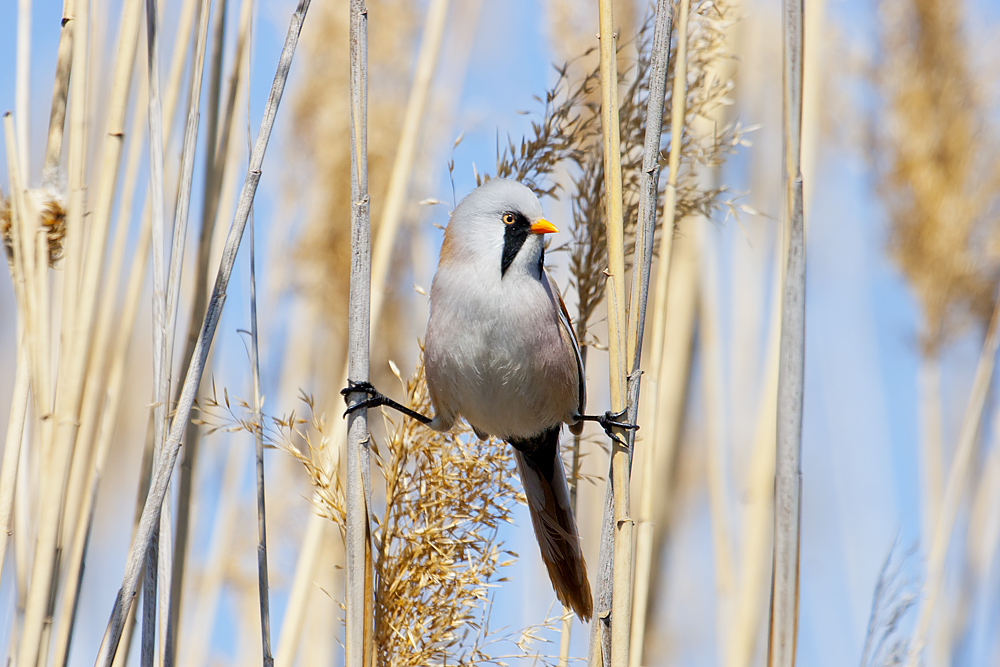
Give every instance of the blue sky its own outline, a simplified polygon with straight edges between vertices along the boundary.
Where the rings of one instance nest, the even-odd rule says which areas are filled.
[[[905,548],[919,539],[919,502],[917,380],[919,357],[917,338],[918,307],[899,273],[885,256],[887,222],[874,193],[870,170],[859,147],[821,137],[814,192],[809,210],[806,387],[803,457],[804,481],[800,665],[858,664],[877,573],[896,535]],[[475,186],[471,164],[492,172],[497,134],[516,138],[529,128],[530,119],[517,112],[539,110],[533,98],[554,80],[543,6],[530,0],[484,4],[468,77],[462,82],[436,82],[437,86],[462,86],[452,136],[465,135],[455,154],[455,187],[459,198]],[[749,201],[773,218],[719,221],[707,233],[719,257],[722,313],[728,341],[738,334],[736,284],[749,254],[764,253],[777,216],[775,192],[748,194]],[[290,153],[287,96],[265,162],[255,209],[261,274],[273,271],[276,246],[265,242],[299,228],[304,212],[281,197],[285,171],[297,169]],[[519,509],[516,526],[503,535],[522,560],[514,566],[495,614],[500,626],[539,621],[548,603],[536,594],[548,585],[536,563],[525,512]],[[31,112],[32,171],[36,184],[48,110],[61,3],[38,2],[33,9]],[[668,555],[669,591],[709,591],[714,584],[709,560],[711,536],[705,511],[694,511],[679,524]],[[706,654],[725,641],[715,631],[713,604],[671,597],[662,632],[675,640],[673,656],[679,666],[712,664]],[[255,30],[248,122],[255,133],[294,2],[279,0],[261,5]],[[248,386],[246,354],[236,330],[247,328],[246,253],[242,250],[216,346],[216,371],[229,387]],[[956,437],[982,335],[974,330],[948,347],[944,360],[946,443]],[[745,125],[762,124],[753,141],[725,172],[736,190],[748,190],[759,154],[774,155],[777,99],[737,107]],[[871,4],[865,0],[830,0],[827,12],[831,24],[857,48],[870,51],[876,33]],[[280,315],[261,326],[271,343],[262,360],[266,395],[276,391],[286,328]],[[996,659],[996,604],[975,621],[979,640],[959,664],[976,666]],[[978,20],[969,26],[973,41],[1000,19],[1000,7],[988,1],[973,3]],[[447,151],[440,151],[435,192],[410,192],[413,198],[435,197],[451,203],[451,185],[446,167]],[[738,415],[752,414],[758,397],[731,382],[727,401]],[[0,58],[13,63],[16,21],[0,19]],[[0,68],[0,108],[14,107],[13,67]],[[426,216],[427,246],[436,253],[439,234],[428,225],[447,221],[440,206]],[[13,323],[14,304],[8,278],[0,277],[0,311]],[[14,360],[13,326],[0,326],[0,359]],[[746,11],[777,17],[778,2],[748,2]],[[96,601],[86,625],[101,626],[108,610]],[[0,371],[0,406],[9,404],[10,384]],[[585,642],[578,625],[573,649],[585,655]],[[843,72],[832,71],[833,91],[848,78]],[[111,587],[121,571],[108,567],[105,582]],[[738,359],[729,358],[725,374],[732,381]],[[416,283],[429,288],[430,274],[413,276]],[[272,314],[289,306],[278,293]],[[6,164],[0,164],[0,182],[6,192]],[[693,428],[687,446],[697,446],[699,431]],[[747,425],[736,420],[734,440]],[[13,1],[0,14],[14,17]],[[549,260],[558,267],[566,261],[557,255]],[[200,192],[196,185],[194,208],[200,206]],[[280,592],[275,598],[279,617],[282,603]]]

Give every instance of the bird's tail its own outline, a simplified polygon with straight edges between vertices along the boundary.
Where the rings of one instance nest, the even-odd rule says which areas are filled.
[[[566,606],[572,608],[583,621],[589,620],[592,614],[593,602],[578,532],[570,500],[570,493],[559,452],[559,439],[560,427],[557,426],[527,440],[511,440],[540,551],[558,599]]]

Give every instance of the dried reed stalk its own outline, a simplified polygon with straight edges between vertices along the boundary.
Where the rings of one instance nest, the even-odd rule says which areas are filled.
[[[132,138],[119,207],[118,220],[97,319],[93,346],[87,372],[87,387],[81,408],[80,423],[66,490],[62,542],[64,546],[62,562],[65,569],[64,580],[69,586],[63,593],[55,618],[56,638],[54,664],[62,666],[66,663],[74,629],[78,598],[84,569],[84,559],[93,519],[93,502],[107,450],[99,441],[101,423],[106,420],[108,409],[117,415],[117,408],[110,408],[111,379],[120,359],[127,355],[128,336],[121,338],[120,331],[132,331],[135,319],[123,321],[128,305],[119,313],[117,284],[128,285],[127,291],[137,292],[122,272],[130,227],[131,209],[146,115],[134,112],[130,130],[126,136]],[[129,251],[144,268],[148,247],[148,233],[144,244],[141,238]],[[142,101],[147,95],[144,82],[136,98]],[[134,269],[129,278],[142,282],[142,275],[136,277]]]
[[[984,580],[988,577],[1000,545],[1000,513],[993,511],[1000,503],[1000,414],[993,412],[990,430],[989,442],[982,471],[972,498],[969,519],[970,526],[966,539],[966,547],[972,572],[980,580]],[[984,591],[982,598],[983,603],[989,604],[990,594]]]
[[[626,409],[626,310],[622,182],[619,121],[616,35],[614,31],[613,0],[601,0],[599,4],[600,16],[600,34],[602,110],[608,262],[606,288],[606,299],[608,306],[608,335],[611,408],[615,413]],[[631,620],[632,521],[629,514],[629,453],[625,439],[625,429],[615,429],[618,438],[612,445],[610,481],[614,494],[614,543],[611,642],[611,666],[624,667],[628,664],[629,639]]]
[[[645,122],[645,132],[639,190],[638,222],[633,259],[633,277],[631,294],[629,302],[627,337],[627,355],[630,377],[638,371],[641,356],[650,271],[653,258],[653,245],[659,189],[660,166],[659,161],[670,50],[670,38],[672,30],[673,10],[670,0],[658,0],[654,21],[654,30],[649,61],[647,104]],[[629,405],[637,414],[638,400]],[[672,232],[672,224],[666,227]],[[630,416],[634,423],[636,415]]]
[[[70,81],[70,74],[73,62],[74,45],[73,35],[76,24],[75,2],[83,0],[64,0],[57,56],[56,72],[55,76],[46,145],[43,175],[47,177],[55,173],[58,168],[61,153],[65,119],[66,102]]]
[[[977,439],[995,366],[995,360],[1000,334],[1000,299],[992,316],[973,382],[972,388],[958,439],[952,464],[948,472],[934,533],[928,551],[927,570],[916,623],[907,661],[908,667],[915,667],[920,664],[922,650],[927,641],[927,635],[943,584],[945,561],[957,515],[965,493],[976,447]]]
[[[788,223],[786,227],[787,241],[786,271],[783,290],[781,335],[779,359],[775,479],[773,568],[768,663],[771,667],[791,667],[795,664],[798,616],[801,501],[801,437],[805,347],[805,255],[801,165],[802,59],[803,42],[802,23],[803,0],[784,0],[783,87],[784,165]]]
[[[764,372],[751,451],[750,465],[746,481],[748,490],[743,523],[745,534],[731,635],[726,654],[727,667],[748,667],[753,664],[759,632],[763,596],[770,579],[770,572],[765,561],[771,545],[771,532],[773,528],[773,502],[777,400],[778,362],[780,345],[781,307],[773,308],[768,325],[767,350],[763,366]],[[777,305],[782,283],[783,268],[777,267],[774,277],[774,298]],[[783,241],[778,237],[775,251],[779,257]]]
[[[178,193],[174,209],[169,271],[167,278],[164,311],[162,348],[154,346],[154,354],[161,354],[160,368],[163,372],[154,379],[156,391],[156,406],[168,407],[173,383],[172,363],[174,356],[181,276],[185,252],[196,149],[200,124],[201,93],[209,28],[209,15],[212,4],[211,0],[199,0],[194,57],[188,91],[188,110],[182,147]],[[175,645],[174,616],[170,613],[172,562],[174,552],[172,534],[171,503],[167,502],[161,511],[158,565],[158,588],[160,592],[157,598],[159,617],[160,650],[162,662],[168,667],[173,666]],[[157,454],[162,450],[167,426],[167,412],[161,420],[158,416],[154,424],[154,450]]]
[[[650,391],[650,403],[656,406],[660,383],[663,378],[663,363],[669,281],[677,202],[677,187],[681,155],[681,142],[686,114],[687,42],[690,0],[681,0],[678,7],[677,36],[677,49],[673,64],[674,72],[670,111],[670,141],[667,184],[665,194],[663,231],[660,238],[659,257],[654,298],[651,374],[656,380]],[[635,667],[641,662],[647,613],[652,550],[652,524],[642,521],[643,515],[640,508],[640,521],[637,531],[636,591],[634,617],[638,621],[631,630],[630,666]],[[662,442],[659,436],[659,410],[649,413],[647,425],[654,435],[647,445],[654,468]],[[640,507],[648,510],[652,504],[653,482],[651,475],[645,475],[640,490]]]
[[[19,325],[26,333],[19,335],[20,357],[26,360],[24,371],[29,378],[37,373],[34,363],[34,344],[32,310],[29,306],[31,292],[28,288],[29,279],[25,275],[28,263],[24,259],[28,246],[22,240],[25,234],[23,221],[25,204],[21,179],[14,123],[9,111],[4,114],[3,121],[10,191],[10,201],[1,201],[5,236],[9,230],[10,248],[10,268],[16,299],[20,310]],[[17,664],[19,648],[15,640],[18,625],[23,626],[23,616],[28,588],[27,577],[27,561],[28,545],[31,539],[27,508],[28,502],[27,465],[23,462],[19,469],[21,474],[19,480],[15,479],[19,511],[17,518],[18,528],[23,534],[14,544],[22,547],[17,554],[17,610],[11,635],[8,661],[12,664]],[[7,442],[8,447],[16,446],[17,450],[27,449],[27,438],[22,437],[15,443]],[[13,413],[10,418],[11,425],[17,420]],[[8,450],[3,458],[7,459]]]
[[[640,364],[652,261],[660,169],[659,164],[664,102],[669,64],[673,12],[670,0],[660,0],[657,5],[649,66],[647,107],[645,121],[645,136],[639,189],[638,220],[633,260],[632,291],[629,303],[629,319],[627,333],[627,354],[629,373],[627,391],[629,423],[638,423],[640,381],[641,375]],[[641,639],[639,655],[631,657],[633,626],[624,630],[618,638],[621,643],[628,642],[623,659],[629,666],[641,656]],[[629,474],[631,470],[631,460],[635,439],[635,431],[628,431],[627,436]],[[673,222],[666,226],[668,237],[673,235]],[[630,589],[628,614],[633,614]],[[628,537],[631,549],[631,530]]]
[[[103,406],[96,434],[96,445],[85,485],[86,492],[81,499],[80,518],[71,541],[66,579],[71,587],[64,594],[57,620],[58,631],[54,665],[66,665],[77,616],[77,604],[84,571],[84,559],[94,520],[96,497],[110,450],[123,396],[128,344],[132,337],[141,296],[151,240],[151,225],[147,224],[140,229],[140,235],[133,250],[133,259],[126,281],[126,289],[114,339],[109,345],[122,352],[114,357],[109,370],[106,387],[107,397]]]
[[[57,620],[56,664],[65,663],[75,622],[76,603],[83,572],[83,560],[93,520],[93,502],[111,443],[114,419],[119,410],[126,355],[147,263],[150,240],[150,201],[146,202],[141,218],[139,237],[134,248],[128,249],[134,258],[127,279],[121,276],[128,237],[138,165],[144,143],[140,140],[149,115],[135,113],[127,136],[133,137],[129,150],[118,213],[118,224],[108,265],[90,362],[87,374],[88,388],[81,411],[81,429],[78,435],[67,493],[64,543],[72,545],[63,560],[69,564],[66,577],[72,586],[63,597]],[[188,42],[193,21],[194,0],[187,0],[182,7],[165,97],[165,116],[172,119],[177,103],[183,64],[188,50],[182,46]],[[110,287],[121,283],[127,286],[123,305],[119,313],[117,290]],[[167,122],[163,143],[169,144],[172,124]],[[145,85],[136,99],[146,99],[148,95]]]
[[[152,450],[154,459],[160,456],[166,427],[169,378],[167,351],[168,344],[165,258],[163,245],[166,238],[164,224],[162,109],[160,101],[158,24],[157,0],[146,0],[148,107],[150,177],[153,280],[152,305],[153,320],[152,335],[153,376],[154,388],[152,424]],[[143,584],[143,606],[140,659],[142,667],[152,667],[155,658],[156,616],[160,531],[166,523],[160,511],[153,530],[150,543],[146,549]]]
[[[180,664],[187,665],[206,664],[222,589],[225,582],[225,570],[231,557],[234,527],[238,524],[239,501],[240,495],[239,490],[242,476],[245,471],[249,449],[237,445],[226,459],[222,485],[219,495],[220,500],[215,509],[214,527],[205,565],[197,582],[197,591],[193,598],[199,602],[191,612],[194,618],[186,625],[194,630],[184,643],[183,660]],[[239,160],[239,142],[233,142],[228,148],[228,159],[219,153],[219,159],[235,163]],[[220,184],[222,192],[232,192],[232,169]],[[219,218],[226,219],[231,214],[224,209],[219,209]],[[198,438],[202,433],[202,422],[198,419],[192,419],[198,426]],[[245,85],[240,85],[238,98],[243,99],[245,91]],[[248,433],[254,436],[254,431],[248,428]],[[199,406],[205,402],[199,399]]]
[[[21,520],[27,513],[25,473],[26,465],[21,456],[21,451],[27,440],[24,436],[24,431],[32,371],[32,362],[26,322],[27,312],[23,267],[20,223],[17,209],[24,199],[16,194],[20,187],[17,147],[12,143],[14,132],[12,119],[8,111],[4,116],[4,130],[6,139],[8,172],[11,183],[11,200],[8,204],[0,193],[0,224],[9,227],[10,241],[9,269],[20,314],[18,318],[18,357],[8,422],[2,468],[0,472],[0,572],[5,561],[7,542],[12,532],[11,514],[16,492],[20,486],[18,529],[22,534],[15,541],[15,546],[22,546],[21,552],[16,554],[16,568],[18,597],[17,604],[18,613],[23,610],[24,592],[26,588],[26,545],[30,542],[29,523]],[[10,652],[12,662],[16,657],[12,631]],[[15,614],[15,623],[20,620],[21,614]]]
[[[426,109],[426,101],[433,73],[436,68],[449,2],[437,0],[429,9],[425,21],[415,72],[391,173],[383,210],[372,254],[371,302],[370,317],[372,328],[378,328],[383,309],[385,292],[389,277],[389,260],[397,236],[396,231],[402,218],[402,207],[414,162],[416,143]],[[300,558],[279,641],[278,662],[283,664],[292,660],[297,647],[297,639],[312,584],[312,575],[322,544],[323,520],[313,517],[310,521]],[[335,452],[340,450],[343,436],[333,438]],[[347,372],[345,368],[341,385],[346,384]],[[340,434],[339,425],[335,433]]]
[[[26,175],[30,173],[29,167],[30,153],[29,147],[30,125],[29,100],[29,88],[31,64],[31,28],[32,0],[18,0],[17,17],[17,36],[15,74],[15,113],[18,120],[17,129],[18,150],[20,155],[20,162],[19,167],[22,174]]]
[[[4,129],[11,194],[9,203],[0,195],[0,217],[4,226],[5,241],[9,227],[10,251],[8,265],[20,314],[17,321],[18,333],[18,357],[8,423],[2,467],[0,471],[0,572],[5,561],[7,541],[11,533],[11,515],[17,482],[18,462],[22,445],[32,373],[32,362],[27,319],[27,298],[24,271],[21,217],[24,197],[21,193],[21,175],[19,166],[18,147],[13,142],[16,129],[9,111],[4,116]],[[27,534],[19,540],[28,542]]]
[[[369,376],[369,339],[371,284],[371,263],[367,149],[367,11],[364,0],[352,0],[350,4],[351,102],[351,280],[348,328],[348,377],[351,382],[367,381]],[[346,599],[346,666],[361,667],[370,665],[369,629],[371,622],[371,537],[368,517],[370,512],[370,471],[367,408],[350,413],[347,418],[346,523],[347,586]],[[362,400],[362,394],[348,394],[350,405]]]
[[[237,100],[243,95],[245,87],[241,73],[249,58],[248,39],[254,4],[251,0],[245,0],[241,6],[237,42],[229,79],[229,87],[219,137],[219,92],[227,0],[223,0],[216,16],[209,97],[205,166],[205,192],[203,200],[202,220],[194,282],[182,368],[190,363],[198,336],[199,324],[203,318],[211,287],[209,283],[211,251],[216,223],[219,216],[219,202],[226,183],[227,165],[232,158],[229,154],[230,139],[236,119]],[[176,528],[170,598],[170,616],[173,627],[179,628],[181,612],[194,473],[201,440],[200,428],[192,419],[187,428],[179,481]]]
[[[489,631],[492,586],[499,581],[495,575],[514,557],[497,539],[499,525],[510,521],[516,491],[512,486],[514,463],[508,448],[498,441],[474,439],[470,428],[461,426],[446,434],[437,433],[412,420],[400,420],[398,424],[388,424],[390,435],[375,460],[386,484],[386,509],[374,520],[374,561],[378,587],[375,593],[374,664],[380,667],[416,667],[429,664],[500,665],[510,656],[493,655],[493,646],[508,639]],[[275,445],[283,448],[303,464],[316,493],[319,514],[346,534],[346,494],[337,468],[329,469],[321,451],[332,443],[325,422],[317,414],[311,399],[305,396],[308,420],[294,415],[274,420],[264,436]],[[424,411],[431,407],[421,364],[404,387],[407,404]],[[207,405],[230,413],[227,421],[242,429],[254,429],[252,418],[236,415],[227,398],[224,406],[211,399]],[[516,642],[523,652],[530,628]],[[250,406],[241,404],[242,411],[249,412]]]
[[[138,28],[138,8],[127,6],[123,17],[108,109],[108,132],[103,145],[88,246],[84,257],[80,232],[83,213],[85,110],[87,39],[87,7],[78,15],[74,45],[74,69],[79,73],[73,80],[74,105],[70,139],[70,192],[69,226],[77,225],[67,236],[68,255],[63,307],[63,329],[60,352],[60,381],[57,385],[56,404],[59,427],[54,440],[43,432],[43,440],[49,443],[52,465],[48,467],[48,490],[39,522],[39,539],[33,570],[31,592],[26,605],[21,658],[26,665],[46,660],[51,624],[44,619],[52,614],[50,601],[55,599],[60,577],[55,564],[63,548],[61,541],[64,503],[69,500],[69,512],[77,509],[66,496],[66,484],[84,396],[87,353],[93,339],[94,303],[102,269],[104,248],[117,175],[123,133],[122,126],[127,101]],[[40,324],[47,329],[47,314]]]
[[[15,372],[11,403],[7,426],[3,457],[0,467],[0,572],[2,572],[6,557],[8,539],[13,532],[12,515],[22,441],[24,437],[24,430],[30,386],[30,359],[23,329],[23,323],[19,322],[18,345],[18,357]]]
[[[33,394],[36,416],[39,421],[41,451],[43,456],[51,453],[51,426],[47,427],[42,417],[51,413],[51,388],[47,318],[48,314],[48,266],[47,245],[39,232],[43,230],[39,216],[40,212],[31,197],[26,195],[21,172],[15,123],[8,111],[3,120],[5,142],[7,149],[7,164],[11,191],[6,214],[9,224],[13,265],[12,276],[29,344]],[[42,458],[40,476],[44,491],[55,485],[56,467]],[[38,594],[27,588],[27,581],[18,581],[26,586],[25,608]],[[40,645],[45,639],[44,630],[39,628],[35,641]],[[52,498],[47,498],[49,505],[47,509],[51,510]]]
[[[28,285],[27,294],[34,288],[34,315],[29,305],[29,327],[34,326],[31,336],[36,354],[33,386],[35,413],[41,418],[42,490],[38,519],[38,531],[22,628],[18,644],[18,663],[34,667],[46,651],[47,625],[44,621],[58,581],[57,559],[64,479],[72,451],[72,439],[77,412],[71,405],[82,389],[82,363],[85,347],[78,348],[79,358],[65,354],[67,347],[78,343],[77,338],[61,335],[60,358],[68,361],[70,379],[58,382],[55,407],[59,422],[58,437],[55,441],[52,414],[52,385],[50,365],[51,355],[47,333],[48,301],[47,288],[35,270],[47,272],[47,261],[36,268],[33,251],[24,253],[26,278],[35,278]],[[70,177],[71,193],[69,220],[79,225],[83,218],[85,104],[74,105],[70,142]],[[86,70],[87,9],[85,4],[78,13],[73,56],[77,70]],[[68,246],[67,275],[70,268],[78,269],[81,263],[82,241],[78,230],[66,237]],[[74,99],[84,100],[86,74],[74,78]],[[70,288],[64,291],[64,312],[71,311],[78,306]],[[24,216],[22,192],[12,192],[20,214]],[[67,279],[66,284],[75,285],[75,280]],[[99,231],[95,228],[92,233],[98,237]]]
[[[271,652],[269,598],[267,559],[265,494],[264,459],[264,447],[262,426],[258,336],[256,294],[254,223],[251,214],[250,227],[250,301],[251,323],[251,357],[253,377],[255,440],[255,455],[258,533],[257,558],[258,568],[258,600],[259,604],[262,645],[262,662],[265,667],[273,667],[274,661]]]
[[[149,494],[129,556],[122,586],[119,590],[97,662],[100,665],[110,665],[120,640],[125,618],[131,605],[131,593],[138,578],[142,555],[151,543],[152,532],[166,493],[168,483],[206,362],[210,343],[214,336],[225,299],[225,291],[260,176],[260,170],[267,144],[310,0],[300,0],[291,20],[248,169],[241,195],[239,206],[228,236],[211,301],[208,309],[192,363],[188,368],[177,409],[163,453],[156,463]]]
[[[69,186],[67,214],[66,255],[64,266],[64,284],[73,284],[81,278],[84,247],[84,238],[82,233],[87,141],[86,133],[87,119],[87,104],[72,106],[68,127],[67,174]],[[56,126],[56,113],[64,114],[68,95],[77,100],[86,100],[90,75],[88,58],[89,20],[89,0],[69,0],[72,5],[72,31],[67,42],[71,47],[71,64],[64,70],[57,68],[48,149],[54,153],[51,164],[47,154],[46,165],[56,174],[60,156],[56,149],[62,142],[62,121]],[[64,290],[62,308],[63,330],[76,333],[76,294],[71,290]],[[70,352],[70,337],[63,337],[67,342],[60,345],[60,359]],[[80,74],[70,79],[70,68]],[[64,11],[64,21],[67,13],[67,7]],[[55,109],[58,103],[62,111]],[[66,76],[65,83],[60,78]]]
[[[883,99],[881,113],[873,119],[875,172],[891,221],[890,251],[913,290],[921,309],[920,333],[922,352],[918,379],[919,403],[922,542],[928,558],[925,593],[942,585],[934,582],[940,548],[942,526],[951,522],[944,514],[948,491],[941,472],[948,468],[945,443],[954,438],[943,431],[941,382],[944,346],[972,323],[986,320],[994,304],[998,266],[991,239],[995,238],[995,214],[1000,188],[1000,171],[994,168],[997,140],[992,128],[992,109],[982,98],[974,57],[963,29],[965,18],[960,4],[919,0],[883,1],[880,6],[882,56],[875,69],[875,82]],[[911,652],[917,657],[925,643],[931,646],[930,664],[953,651],[952,638],[960,615],[930,611],[935,601],[924,598],[921,604]],[[950,468],[960,467],[957,449]],[[965,437],[964,422],[958,439]]]

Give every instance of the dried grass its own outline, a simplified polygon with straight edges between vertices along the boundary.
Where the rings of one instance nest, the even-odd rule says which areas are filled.
[[[989,131],[988,118],[992,112],[982,95],[962,28],[963,4],[936,0],[884,0],[881,4],[882,54],[875,67],[874,80],[883,98],[883,113],[876,116],[872,129],[872,154],[880,191],[888,209],[891,228],[890,251],[918,298],[924,317],[922,336],[925,351],[932,352],[974,322],[985,322],[991,312],[993,292],[1000,273],[1000,255],[997,251],[996,223],[1000,194],[1000,172],[994,160],[1000,143]]]
[[[600,150],[599,106],[593,95],[600,81],[597,65],[578,73],[581,65],[592,60],[593,47],[556,69],[557,81],[538,101],[542,106],[541,119],[533,122],[530,135],[518,143],[510,139],[498,153],[496,177],[513,178],[526,184],[540,196],[558,197],[564,186],[554,179],[564,169],[569,172],[568,194],[572,208],[571,243],[555,250],[570,250],[571,289],[577,294],[577,332],[586,332],[594,312],[603,300],[603,267],[607,265],[603,197],[604,168]],[[692,3],[689,33],[685,128],[691,128],[696,118],[711,116],[719,107],[729,105],[734,81],[712,75],[731,58],[725,32],[738,15],[734,1],[698,0]],[[637,220],[648,83],[652,16],[647,16],[634,39],[618,48],[620,60],[627,51],[635,50],[634,61],[618,73],[622,91],[619,112],[620,119],[626,244],[630,246]],[[737,196],[724,186],[708,186],[700,175],[705,168],[718,167],[741,146],[748,145],[745,128],[735,120],[708,134],[685,131],[681,146],[681,170],[678,176],[677,220],[693,214],[709,218],[720,209],[735,213]],[[669,120],[673,71],[669,71],[664,116]],[[667,163],[669,135],[665,135],[660,164]],[[673,63],[677,39],[673,39],[671,59]],[[667,184],[661,179],[661,193]]]
[[[494,589],[504,580],[501,570],[518,557],[504,548],[497,535],[501,524],[510,522],[514,503],[523,499],[514,484],[515,465],[508,447],[498,440],[479,441],[466,426],[445,434],[434,432],[409,419],[398,424],[389,423],[384,453],[374,446],[375,462],[385,483],[385,504],[380,514],[372,517],[376,572],[374,636],[377,666],[415,666],[442,664],[471,665],[500,665],[512,657],[530,657],[544,663],[550,658],[541,654],[535,645],[544,630],[552,630],[559,619],[554,617],[515,633],[489,629]],[[329,469],[323,463],[323,450],[331,445],[331,430],[310,396],[301,396],[306,414],[263,419],[263,436],[268,446],[285,450],[302,464],[314,489],[314,503],[318,512],[338,526],[343,538],[346,524],[346,501],[339,468]],[[258,432],[251,403],[222,394],[221,400],[215,389],[202,406],[202,423],[215,430]],[[407,404],[418,410],[428,410],[430,406],[421,364],[413,378],[404,383]]]
[[[53,266],[62,258],[66,231],[66,221],[65,198],[62,192],[54,187],[45,187],[26,191],[26,196],[34,199],[40,213],[39,224],[45,228],[48,245],[49,265]],[[0,234],[7,253],[8,261],[13,261],[13,239],[11,227],[11,214],[6,200],[0,193]]]
[[[944,571],[956,515],[965,501],[961,488],[968,484],[970,459],[978,445],[975,433],[967,433],[969,418],[982,419],[981,404],[976,415],[973,395],[959,437],[942,431],[943,404],[941,350],[973,325],[985,323],[994,307],[996,287],[1000,274],[997,227],[1000,204],[1000,170],[995,161],[1000,139],[991,123],[996,116],[984,93],[989,87],[973,64],[976,53],[971,49],[962,24],[966,19],[964,4],[930,0],[883,0],[880,5],[881,50],[871,75],[880,95],[880,104],[870,126],[873,163],[879,192],[889,215],[889,251],[919,302],[922,319],[919,332],[922,351],[919,389],[922,544],[928,560],[925,587],[916,626],[906,660],[916,665],[926,644],[930,647],[924,659],[934,662],[952,651],[963,621],[960,615],[945,613],[938,600],[944,597]],[[947,461],[945,442],[956,441],[952,459]],[[879,664],[894,664],[894,652]]]
[[[909,612],[918,601],[918,583],[906,569],[911,558],[916,552],[915,546],[899,556],[898,551],[898,538],[888,552],[878,575],[872,601],[872,605],[860,667],[886,667],[902,665],[909,653],[909,637],[905,628]]]

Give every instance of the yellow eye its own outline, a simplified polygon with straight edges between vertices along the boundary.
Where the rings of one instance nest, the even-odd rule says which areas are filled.
[[[510,213],[505,213],[502,218],[505,224],[510,225],[515,222],[515,218],[514,214]]]

